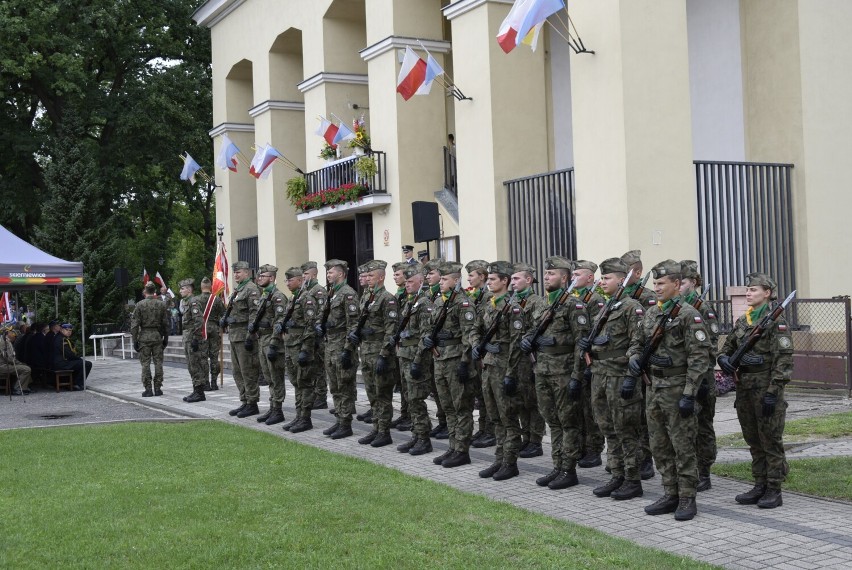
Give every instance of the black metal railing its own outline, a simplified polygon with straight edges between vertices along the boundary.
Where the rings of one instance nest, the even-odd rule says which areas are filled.
[[[387,193],[386,170],[386,153],[379,151],[372,151],[362,156],[352,156],[337,161],[321,169],[307,173],[305,176],[307,184],[306,195],[316,194],[331,188],[338,188],[346,184],[359,184],[365,186],[367,195],[383,193]],[[363,159],[371,159],[375,161],[376,171],[373,176],[365,178],[356,168],[356,163]]]
[[[444,189],[450,191],[453,195],[458,196],[457,177],[457,168],[456,157],[453,150],[452,152],[446,145],[443,149],[444,179]]]
[[[792,185],[792,164],[695,161],[698,210],[699,263],[702,274],[713,287],[711,298],[722,298],[728,286],[745,284],[745,275],[753,271],[762,271],[774,276],[778,282],[779,293],[785,294],[796,288]]]
[[[237,251],[238,257],[237,261],[243,261],[247,262],[252,270],[257,270],[259,266],[259,249],[258,236],[251,237],[237,240]]]
[[[507,181],[503,182],[507,192],[509,227],[510,253],[512,261],[522,261],[534,265],[537,269],[539,282],[542,282],[544,260],[551,255],[562,255],[571,259],[576,259],[577,251],[574,206],[575,195],[574,186],[574,169],[570,168]]]

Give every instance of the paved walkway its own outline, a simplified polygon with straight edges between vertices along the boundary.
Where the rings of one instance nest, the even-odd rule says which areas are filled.
[[[368,425],[354,421],[355,438],[331,441],[320,433],[334,418],[324,410],[313,411],[314,430],[293,435],[276,426],[259,425],[253,417],[240,420],[227,415],[227,411],[239,405],[236,388],[230,375],[225,377],[225,388],[207,395],[208,401],[190,405],[181,400],[191,389],[186,369],[175,366],[166,367],[163,397],[141,399],[138,362],[110,358],[98,361],[89,380],[91,391],[168,412],[198,418],[206,417],[241,425],[337,453],[358,457],[405,473],[429,479],[564,520],[581,524],[646,545],[729,568],[852,568],[852,504],[809,497],[785,491],[783,508],[767,510],[735,504],[733,496],[751,488],[750,484],[714,477],[712,490],[699,494],[699,515],[692,522],[678,523],[670,516],[648,517],[641,508],[662,496],[659,475],[644,483],[645,497],[623,502],[595,498],[590,490],[609,479],[603,468],[579,469],[580,485],[564,491],[552,491],[535,486],[534,480],[551,469],[548,447],[543,457],[519,461],[521,476],[500,483],[479,478],[477,472],[492,462],[494,449],[472,450],[473,465],[450,469],[432,465],[433,454],[417,457],[399,454],[393,445],[378,449],[357,444],[355,439],[369,430]],[[823,409],[850,409],[848,400],[793,395],[788,413],[792,418],[819,414]],[[805,446],[790,453],[789,458],[852,453],[852,443],[847,441]],[[719,434],[739,431],[733,408],[733,396],[723,396],[716,405]],[[293,418],[293,389],[289,386],[284,408],[288,420]],[[735,459],[742,451],[727,450],[719,455],[721,460]],[[359,385],[359,411],[366,410],[366,395]],[[432,441],[437,454],[446,450],[446,441]],[[393,431],[395,443],[404,442],[410,435]],[[267,389],[262,388],[262,411],[266,406]]]

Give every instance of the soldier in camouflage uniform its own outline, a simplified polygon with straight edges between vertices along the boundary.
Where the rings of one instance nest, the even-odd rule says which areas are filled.
[[[509,292],[510,277],[515,270],[509,261],[496,261],[488,265],[488,286],[493,296],[483,313],[477,316],[474,326],[470,331],[471,357],[474,362],[482,361],[482,389],[489,416],[498,420],[494,423],[496,439],[495,461],[487,468],[479,472],[481,478],[492,478],[497,481],[507,480],[518,475],[517,460],[521,445],[521,428],[519,412],[523,405],[517,374],[517,361],[522,353],[513,349],[523,332],[523,317],[520,306],[516,303]],[[489,331],[493,331],[492,337],[488,338]]]
[[[258,383],[258,361],[254,339],[248,333],[248,324],[255,319],[261,295],[259,288],[251,279],[251,272],[247,262],[239,261],[232,264],[236,285],[233,298],[230,304],[230,312],[225,323],[220,319],[220,327],[228,327],[233,376],[239,391],[239,395],[242,405],[230,411],[229,414],[241,418],[259,414],[258,403],[260,395]]]
[[[395,419],[391,422],[391,426],[399,431],[410,431],[411,427],[411,419],[408,401],[407,388],[405,377],[402,373],[398,360],[395,347],[391,350],[392,358],[397,360],[396,365],[390,373],[393,377],[395,385],[394,390],[400,393],[401,408],[399,417]],[[394,294],[396,298],[400,314],[402,314],[407,296],[405,285],[406,279],[404,274],[405,270],[414,265],[419,266],[415,259],[412,264],[405,261],[393,264],[393,279],[397,287]]]
[[[469,332],[474,323],[475,310],[460,286],[462,264],[455,262],[446,262],[439,266],[441,292],[431,314],[428,334],[424,335],[419,346],[419,352],[412,364],[411,377],[418,380],[422,372],[422,354],[433,349],[434,377],[440,401],[446,415],[449,435],[449,450],[433,460],[434,464],[449,468],[471,463],[469,450],[473,424],[473,397],[474,389],[469,377],[470,362],[467,353],[470,346]],[[432,335],[443,314],[447,316],[434,339]]]
[[[222,338],[219,326],[219,321],[223,315],[225,310],[224,304],[221,298],[217,295],[214,299],[207,322],[207,357],[210,375],[210,380],[204,386],[204,391],[214,391],[219,389],[217,381],[221,371],[221,366],[219,360]],[[201,291],[200,298],[203,306],[206,307],[211,294],[211,281],[208,277],[204,277],[201,282]]]
[[[143,397],[162,396],[163,370],[163,349],[168,344],[169,318],[165,304],[157,298],[157,291],[154,282],[149,282],[144,289],[145,298],[137,303],[131,316],[131,332],[135,350],[139,353],[139,357],[142,368],[142,381],[144,388]],[[152,378],[150,368],[152,360],[155,368],[153,383],[156,392],[152,392]]]
[[[398,451],[416,456],[432,452],[432,446],[430,438],[431,423],[425,401],[430,392],[429,379],[423,375],[416,379],[411,376],[411,365],[418,353],[418,347],[421,337],[431,331],[429,326],[433,305],[423,283],[424,278],[420,264],[409,264],[404,273],[406,280],[406,300],[401,319],[398,349],[399,363],[408,391],[409,409],[412,421],[412,438],[397,447]],[[420,354],[420,367],[425,370],[429,368],[427,361],[432,359],[431,351]]]
[[[483,394],[480,370],[481,363],[474,363],[470,370],[471,380],[475,388],[475,402],[479,404],[478,415],[478,429],[473,435],[471,445],[477,448],[483,448],[496,445],[496,437],[494,433],[494,424],[489,417]],[[468,287],[465,291],[476,310],[478,316],[484,312],[492,295],[486,284],[488,276],[487,268],[489,263],[484,260],[473,260],[466,264]]]
[[[324,358],[324,336],[314,334],[315,349],[313,353],[314,357],[309,375],[312,380],[314,392],[314,401],[312,409],[328,409],[327,399],[328,391]],[[303,273],[305,291],[311,295],[316,306],[313,310],[318,313],[322,313],[327,297],[327,290],[317,282],[318,273],[316,261],[307,261],[300,266]]]
[[[356,376],[358,365],[358,355],[354,347],[347,337],[349,332],[354,332],[357,327],[360,314],[356,292],[346,282],[348,264],[343,260],[333,259],[326,262],[327,282],[332,286],[324,308],[319,314],[316,323],[316,333],[326,335],[325,350],[325,363],[328,382],[334,400],[337,422],[322,433],[334,439],[339,439],[353,435],[351,424],[357,396],[356,383]]]
[[[649,286],[641,287],[640,280],[643,280],[644,270],[641,259],[641,250],[630,250],[622,255],[620,260],[633,272],[623,295],[639,301],[645,311],[649,308],[656,306],[656,296]],[[648,480],[654,476],[653,461],[651,451],[647,419],[645,415],[646,406],[642,406],[641,436],[640,443],[642,451],[642,458],[640,466],[640,476],[642,480]],[[646,399],[646,386],[643,381],[641,388],[644,402]]]
[[[644,495],[638,470],[642,457],[640,444],[643,401],[642,391],[636,386],[637,380],[627,376],[627,350],[638,332],[645,312],[639,302],[622,293],[618,302],[614,303],[606,323],[597,337],[593,339],[583,338],[577,342],[584,354],[589,354],[592,361],[591,399],[596,419],[607,441],[608,456],[607,463],[612,476],[609,482],[594,489],[593,494],[599,497],[611,497],[616,500],[626,500]],[[619,258],[610,258],[601,263],[601,286],[606,296],[611,299],[617,292],[629,270]]]
[[[539,410],[535,387],[535,381],[532,364],[526,355],[517,354],[520,349],[517,343],[512,347],[518,357],[513,359],[517,365],[509,374],[517,379],[522,404],[519,410],[519,416],[522,434],[522,442],[518,457],[529,458],[543,456],[542,441],[547,427]],[[532,285],[537,282],[535,278],[535,268],[528,264],[518,263],[513,268],[514,272],[511,278],[511,287],[515,292],[514,300],[522,310],[524,331],[532,327],[532,316],[535,311],[546,309],[547,301],[533,291]]]
[[[204,385],[208,377],[207,342],[202,335],[204,307],[199,296],[194,296],[194,279],[190,278],[180,281],[181,309],[183,345],[194,392],[182,398],[185,402],[192,403],[206,400],[204,393]]]
[[[715,414],[716,398],[715,365],[718,349],[719,328],[715,313],[710,303],[705,300],[701,300],[696,288],[703,284],[695,260],[682,260],[681,264],[682,270],[682,283],[680,291],[684,301],[694,306],[701,301],[697,309],[704,320],[710,340],[710,363],[695,397],[698,404],[696,448],[699,481],[696,490],[700,492],[711,489],[710,470],[716,458],[716,438],[713,423]]]
[[[589,325],[588,313],[583,303],[569,295],[556,309],[551,322],[538,338],[534,338],[536,330],[545,317],[554,311],[554,306],[562,297],[568,287],[569,277],[574,267],[573,262],[561,256],[553,256],[546,259],[544,281],[548,304],[534,309],[531,321],[532,328],[526,332],[519,345],[522,352],[535,355],[536,361],[534,367],[537,396],[541,413],[550,428],[553,469],[550,473],[536,480],[537,485],[556,490],[578,485],[576,465],[581,456],[581,433],[583,422],[580,378],[583,370],[580,361],[582,354],[576,346],[577,339],[588,335]]]
[[[434,378],[434,362],[431,358],[423,361],[426,367],[423,372],[430,384],[430,391],[437,408],[436,416],[439,423],[430,431],[430,436],[436,439],[449,439],[449,432],[447,422],[447,418],[440,400]],[[441,276],[439,268],[445,262],[443,258],[438,258],[425,262],[423,266],[425,281],[429,288],[428,293],[431,303],[435,303],[440,294],[440,282]]]
[[[323,372],[317,368],[316,348],[314,324],[318,311],[318,306],[315,298],[307,289],[302,267],[290,267],[285,274],[287,287],[292,295],[287,310],[277,313],[274,325],[276,338],[283,334],[285,353],[283,357],[287,375],[295,390],[295,406],[297,415],[294,420],[283,426],[283,430],[298,433],[312,429],[311,411],[314,403],[314,376]],[[275,344],[276,358],[282,358],[278,350],[280,342]]]
[[[772,311],[770,301],[776,298],[777,286],[775,280],[763,273],[751,273],[746,278],[746,299],[748,306],[746,313],[737,320],[733,330],[726,338],[718,361],[722,370],[738,379],[735,406],[743,435],[752,455],[752,472],[755,482],[753,489],[734,498],[740,504],[756,504],[761,508],[775,508],[782,505],[781,487],[788,471],[782,439],[788,405],[784,397],[784,388],[791,378],[793,363],[793,344],[791,334],[783,314],[769,325],[752,349],[743,356],[738,368],[733,366],[729,358],[748,338],[755,326]]]
[[[367,263],[358,266],[358,278],[359,284],[358,293],[359,311],[363,313],[366,305],[370,299],[370,293],[368,283],[368,272]],[[374,404],[373,399],[374,391],[372,385],[368,383],[372,381],[372,377],[368,378],[364,377],[362,369],[362,377],[368,398],[369,408],[364,412],[356,415],[356,419],[365,423],[374,424]],[[354,344],[355,350],[360,356],[360,349],[359,344]]]
[[[261,369],[269,387],[269,410],[257,417],[256,422],[274,425],[285,420],[282,408],[283,401],[286,395],[286,374],[283,354],[279,354],[279,347],[281,343],[280,334],[275,332],[275,325],[282,320],[288,308],[288,300],[282,291],[277,288],[276,282],[278,267],[267,264],[259,268],[256,282],[261,291],[260,301],[255,319],[248,324],[248,333],[257,335],[257,352]]]
[[[604,445],[604,436],[594,417],[591,401],[591,393],[592,373],[590,369],[585,367],[585,360],[580,364],[585,368],[582,380],[583,387],[581,396],[583,404],[583,456],[578,463],[579,467],[586,468],[602,465],[601,455]],[[594,262],[583,260],[576,260],[572,277],[577,281],[573,294],[576,298],[581,299],[586,306],[590,319],[594,320],[604,305],[604,299],[595,289],[595,273],[599,267]]]
[[[657,515],[675,512],[674,518],[680,521],[691,520],[697,512],[696,498],[697,468],[695,449],[696,424],[695,411],[695,398],[702,379],[708,368],[710,341],[702,317],[690,304],[683,303],[679,295],[681,280],[681,267],[679,262],[667,260],[658,264],[652,269],[658,306],[646,310],[640,329],[628,349],[628,369],[630,376],[637,379],[646,376],[651,383],[647,391],[646,411],[652,452],[663,480],[664,496],[644,509],[648,515]],[[651,354],[647,370],[643,370],[640,362],[641,356],[650,343],[658,324],[664,327],[661,342]],[[680,312],[672,318],[670,313],[679,302]]]

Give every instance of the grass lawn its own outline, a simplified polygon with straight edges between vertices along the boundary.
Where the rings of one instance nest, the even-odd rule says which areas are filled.
[[[419,568],[705,568],[709,566],[526,511],[363,461],[280,439],[272,435],[212,421],[177,424],[134,424],[0,431],[0,475],[6,486],[0,497],[0,567],[7,568]]]
[[[823,497],[852,500],[852,457],[833,457],[835,458],[793,460],[789,462],[790,471],[782,488]],[[746,463],[715,464],[711,471],[715,474],[753,482],[750,462]]]
[[[852,436],[852,412],[843,412],[817,417],[805,418],[786,422],[784,433],[784,443],[804,442]],[[740,433],[718,437],[717,442],[718,447],[747,447]]]

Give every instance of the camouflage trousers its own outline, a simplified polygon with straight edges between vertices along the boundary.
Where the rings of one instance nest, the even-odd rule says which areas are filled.
[[[410,414],[408,398],[407,380],[401,370],[401,359],[395,357],[391,357],[394,361],[394,367],[389,373],[393,379],[394,383],[394,391],[399,391],[401,404],[400,417],[403,418],[410,418]]]
[[[521,428],[522,445],[527,442],[539,444],[542,442],[546,429],[546,424],[544,419],[539,410],[535,386],[535,378],[532,373],[528,376],[523,376],[518,380],[519,384],[518,390],[521,402],[518,412]]]
[[[750,389],[742,389],[738,387],[736,393],[735,407],[744,438],[749,447],[752,458],[752,474],[756,484],[766,484],[771,488],[780,488],[786,477],[788,467],[782,440],[785,423],[787,403],[782,389],[778,394],[778,398],[773,416],[763,418],[762,403],[766,389],[757,387]]]
[[[540,412],[550,429],[551,437],[551,454],[554,467],[561,470],[572,470],[576,468],[576,463],[581,457],[581,432],[583,423],[582,400],[570,401],[567,396],[567,386],[568,376],[562,371],[553,374],[535,372],[535,386]]]
[[[193,388],[197,388],[201,387],[208,381],[209,365],[206,353],[208,341],[198,339],[198,350],[192,351],[192,335],[188,333],[183,333],[183,345],[187,362],[188,371],[190,375]]]
[[[275,361],[271,361],[265,356],[273,338],[273,334],[270,332],[259,337],[257,344],[258,356],[262,373],[269,385],[269,403],[271,409],[280,409],[286,396],[286,385],[284,357],[283,350],[280,350]]]
[[[428,439],[432,426],[425,400],[427,399],[430,393],[430,379],[424,372],[424,376],[416,380],[411,377],[410,368],[413,360],[405,358],[399,358],[400,370],[404,379],[403,383],[407,388],[408,409],[412,423],[412,435],[419,439]],[[422,367],[429,369],[426,365]]]
[[[448,358],[444,360],[434,360],[434,379],[438,394],[446,419],[449,435],[449,448],[461,452],[468,452],[472,436],[473,420],[473,396],[475,389],[472,382],[461,382],[458,377],[457,370],[460,358]]]
[[[522,433],[519,415],[519,411],[523,406],[522,398],[519,392],[512,396],[507,396],[503,389],[503,381],[505,374],[505,368],[491,365],[484,365],[482,371],[482,390],[487,411],[492,423],[496,441],[495,460],[512,464],[516,464],[521,445]]]
[[[481,371],[477,365],[470,365],[470,380],[473,384],[475,388],[474,398],[480,402],[480,409],[478,410],[477,431],[485,434],[494,435],[494,426],[489,416],[488,410],[484,400],[483,387],[481,376]]]
[[[698,473],[695,446],[697,420],[694,414],[687,419],[680,416],[678,403],[683,393],[683,385],[664,387],[648,387],[646,394],[646,412],[651,449],[657,467],[661,474],[664,491],[668,495],[683,497],[695,497]]]
[[[583,380],[582,398],[582,412],[583,416],[582,435],[582,451],[586,454],[592,453],[599,454],[603,451],[604,445],[604,437],[600,427],[595,419],[591,399],[591,386],[587,384]]]
[[[644,382],[638,382],[637,389],[641,389],[643,397],[642,415],[642,419],[640,427],[640,448],[641,452],[640,463],[653,457],[650,441],[649,427],[647,415],[647,403],[648,399],[647,388]]]
[[[298,357],[300,350],[299,345],[285,347],[285,355],[278,358],[283,359],[286,374],[294,388],[295,396],[295,406],[298,417],[310,418],[315,397],[314,388],[314,377],[325,372],[319,368],[319,364],[316,354],[308,365],[303,367],[298,364]]]
[[[596,420],[607,442],[607,464],[613,477],[623,477],[630,481],[639,481],[640,447],[640,430],[643,402],[641,389],[637,387],[632,398],[626,400],[620,397],[624,376],[605,376],[601,374],[594,374],[591,387],[591,400]]]
[[[700,410],[697,414],[697,426],[696,451],[699,473],[708,473],[711,466],[715,463],[717,451],[715,430],[713,424],[715,415],[716,395],[715,374],[711,371],[705,378],[704,382],[708,385],[707,397],[695,400],[700,404]]]
[[[329,337],[325,344],[325,367],[329,390],[332,394],[337,417],[341,426],[351,426],[352,417],[355,412],[355,402],[357,398],[356,378],[359,362],[358,351],[352,351],[352,366],[348,369],[343,369],[340,363],[340,356],[343,350],[345,339],[344,334],[336,333],[333,337]]]
[[[434,361],[431,359],[428,360],[428,376],[430,384],[430,394],[432,395],[437,408],[436,415],[439,425],[447,425],[447,417],[442,404],[436,384],[435,379]]]
[[[315,344],[314,357],[316,365],[314,374],[312,374],[312,378],[314,393],[314,401],[327,401],[328,391],[328,386],[326,370],[324,359],[325,359],[325,354],[324,341],[320,341]]]
[[[363,342],[361,354],[362,366],[362,375],[367,393],[373,412],[373,419],[374,429],[381,433],[389,432],[393,416],[393,392],[396,381],[393,371],[396,366],[396,357],[390,357],[386,358],[388,369],[385,374],[380,375],[375,372],[376,363],[381,349],[381,343],[369,342]]]
[[[217,329],[216,331],[208,331],[207,348],[206,352],[209,364],[209,372],[211,381],[216,379],[220,376],[221,369],[219,361],[222,335]]]
[[[155,388],[161,388],[163,381],[163,355],[164,351],[161,340],[156,341],[139,341],[139,358],[142,368],[142,384],[147,389],[151,388],[152,382],[152,377],[150,368],[152,361],[154,365],[154,371],[153,384]]]
[[[232,369],[234,380],[237,386],[239,393],[240,401],[249,404],[255,404],[259,401],[260,395],[258,380],[258,372],[259,362],[257,354],[258,348],[256,341],[252,351],[246,350],[244,341],[230,341]]]

